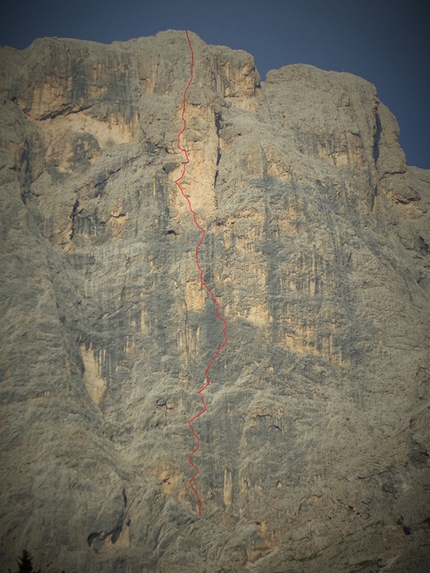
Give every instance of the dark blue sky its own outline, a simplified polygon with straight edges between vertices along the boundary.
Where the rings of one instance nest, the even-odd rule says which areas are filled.
[[[27,47],[36,37],[51,36],[86,39],[106,43],[154,34],[167,29],[190,30],[198,34],[206,43],[226,45],[233,48],[246,50],[254,56],[260,74],[263,80],[268,70],[292,63],[308,63],[326,70],[346,71],[359,75],[375,84],[380,98],[396,116],[400,126],[400,142],[406,153],[408,164],[430,169],[430,2],[426,0],[147,0],[20,0],[2,0],[0,24],[0,45],[9,45],[21,49]]]

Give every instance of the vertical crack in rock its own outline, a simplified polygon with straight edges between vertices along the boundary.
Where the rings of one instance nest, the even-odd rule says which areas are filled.
[[[382,128],[379,114],[377,112],[375,116],[376,123],[376,127],[374,136],[373,157],[376,164],[379,158],[379,149],[381,134]]]
[[[222,118],[221,113],[215,113],[215,123],[217,138],[217,151],[216,164],[216,168],[213,186],[216,187],[219,174],[219,165],[222,155],[220,149],[220,133],[222,126]]]

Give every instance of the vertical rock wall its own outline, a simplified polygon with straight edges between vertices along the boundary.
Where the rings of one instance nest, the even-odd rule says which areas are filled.
[[[174,183],[182,170],[183,156],[177,147],[182,94],[189,77],[189,51],[183,31],[109,45],[51,38],[36,41],[24,52],[1,48],[0,90],[1,266],[1,485],[1,564],[7,569],[24,547],[46,571],[131,572],[375,572],[385,568],[395,573],[424,572],[429,554],[429,318],[430,172],[406,166],[395,118],[378,99],[374,86],[357,77],[294,64],[269,73],[262,84],[250,54],[207,45],[191,33],[196,67],[187,102],[187,129],[182,138],[191,160],[183,186],[208,234],[200,253],[206,281],[216,294],[229,325],[229,343],[211,369],[212,384],[205,394],[209,411],[194,424],[203,442],[195,460],[200,472],[195,484],[203,501],[203,517],[197,518],[187,458],[195,443],[186,421],[200,409],[198,395],[207,365],[223,337],[213,304],[200,286],[193,252],[200,236]]]

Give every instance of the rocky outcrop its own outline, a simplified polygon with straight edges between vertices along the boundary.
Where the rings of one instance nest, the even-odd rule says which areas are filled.
[[[229,324],[229,343],[212,367],[206,414],[194,423],[202,444],[194,460],[200,471],[195,483],[204,504],[201,518],[188,482],[193,472],[186,460],[195,443],[186,421],[197,412],[205,368],[223,338],[212,301],[200,287],[193,251],[200,236],[174,182],[180,175],[184,158],[177,145],[183,92],[190,74],[190,55],[184,32],[171,32],[110,45],[51,38],[36,41],[25,51],[1,48],[1,324],[1,567],[7,570],[24,547],[32,553],[35,565],[47,571],[124,572],[365,572],[416,573],[426,571],[430,551],[429,436],[430,376],[429,325],[430,171],[408,167],[397,139],[399,126],[370,83],[347,73],[325,72],[304,64],[271,71],[261,83],[250,54],[207,45],[191,33],[196,68],[187,101],[187,129],[182,139],[191,159],[183,185],[207,234],[200,253],[205,280],[213,289]]]

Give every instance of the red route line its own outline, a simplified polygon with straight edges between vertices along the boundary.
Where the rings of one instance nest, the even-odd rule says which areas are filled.
[[[200,265],[199,260],[199,251],[206,235],[206,231],[198,222],[196,214],[189,198],[185,193],[180,183],[185,176],[187,166],[190,162],[186,149],[181,146],[181,136],[185,131],[187,126],[185,118],[186,106],[186,98],[188,90],[194,78],[194,54],[188,32],[186,31],[187,40],[191,55],[191,63],[190,78],[186,87],[183,95],[182,114],[183,128],[178,134],[178,148],[184,153],[186,160],[183,165],[183,170],[181,176],[174,181],[181,193],[187,202],[195,224],[197,228],[201,231],[201,237],[195,251],[196,264],[198,268],[200,276],[200,283],[207,291],[216,307],[215,315],[222,322],[224,326],[222,330],[224,341],[218,348],[212,358],[205,371],[206,384],[198,391],[204,408],[187,422],[193,435],[198,443],[188,457],[188,463],[194,468],[195,472],[189,482],[192,489],[197,499],[199,516],[201,516],[202,510],[202,502],[196,488],[193,483],[199,472],[197,466],[193,463],[192,459],[199,449],[201,441],[192,424],[198,418],[208,410],[204,398],[203,393],[210,383],[209,371],[221,351],[228,343],[226,332],[228,325],[225,319],[219,314],[220,306],[212,290],[203,280],[203,270]]]

